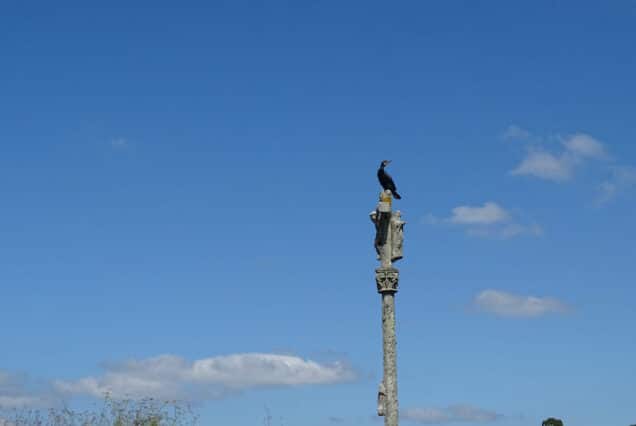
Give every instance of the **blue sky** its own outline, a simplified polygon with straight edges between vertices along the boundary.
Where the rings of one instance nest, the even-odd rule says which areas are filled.
[[[374,171],[386,157],[403,199],[396,203],[408,222],[397,304],[399,396],[404,424],[535,425],[551,415],[577,426],[636,423],[634,396],[634,286],[636,179],[636,55],[636,2],[594,2],[301,2],[109,2],[99,5],[67,1],[30,3],[6,1],[0,12],[0,191],[0,285],[0,405],[42,406],[63,400],[76,405],[105,390],[183,398],[196,402],[204,424],[252,425],[261,423],[267,405],[275,421],[286,425],[381,424],[373,418],[381,365],[380,302],[374,283],[373,227],[368,218],[379,193]]]

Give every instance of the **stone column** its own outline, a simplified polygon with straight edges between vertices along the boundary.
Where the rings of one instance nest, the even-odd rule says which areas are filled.
[[[398,411],[397,378],[396,339],[395,326],[395,294],[398,288],[399,273],[397,269],[391,267],[389,268],[380,268],[376,269],[376,282],[378,291],[381,295],[382,305],[382,320],[383,352],[384,388],[385,392],[384,405],[385,426],[397,426],[399,416]]]
[[[398,426],[399,416],[397,385],[396,335],[395,330],[395,295],[398,291],[399,271],[392,266],[392,261],[402,259],[403,227],[405,223],[401,218],[400,212],[392,212],[392,197],[390,191],[385,191],[380,194],[380,201],[375,211],[370,214],[372,220],[376,227],[376,234],[375,245],[380,267],[375,270],[375,274],[377,289],[381,296],[382,306],[383,364],[384,373],[378,396],[378,415],[385,417],[385,426]]]

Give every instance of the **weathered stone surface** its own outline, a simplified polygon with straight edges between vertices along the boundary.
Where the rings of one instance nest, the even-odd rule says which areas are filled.
[[[406,222],[402,220],[400,211],[397,211],[392,214],[390,224],[391,259],[392,262],[402,259],[403,255],[404,226]]]
[[[386,411],[385,410],[386,391],[385,389],[384,380],[380,383],[378,391],[378,403],[377,412],[378,416],[384,416]]]
[[[392,262],[402,259],[403,255],[404,226],[406,222],[402,220],[400,211],[392,212],[390,191],[380,193],[380,201],[376,207],[376,209],[369,214],[371,221],[375,224],[376,234],[374,244],[378,259],[384,268],[390,267]]]
[[[384,426],[398,426],[399,417],[398,412],[396,346],[395,321],[395,295],[398,291],[399,271],[392,266],[392,262],[403,258],[404,222],[399,211],[391,212],[392,200],[390,191],[383,191],[380,195],[380,200],[375,211],[370,213],[370,217],[375,226],[376,234],[374,244],[380,265],[375,271],[376,287],[382,299],[383,368],[384,372],[383,381],[378,392],[378,415],[384,416]]]
[[[377,289],[379,293],[389,292],[394,293],[398,291],[399,271],[396,269],[391,267],[389,268],[379,268],[375,270],[376,274],[375,276]]]
[[[397,388],[396,336],[395,331],[395,304],[393,292],[382,293],[382,313],[383,347],[384,383],[386,392],[385,401],[385,426],[398,426],[399,414]]]

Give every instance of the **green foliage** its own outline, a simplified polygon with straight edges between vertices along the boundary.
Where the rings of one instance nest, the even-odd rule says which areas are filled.
[[[0,426],[192,426],[198,424],[198,416],[194,415],[189,406],[175,401],[161,401],[150,398],[139,400],[126,399],[122,400],[116,400],[106,395],[103,406],[98,410],[75,411],[65,407],[61,409],[51,409],[47,411],[35,410],[14,410],[4,413],[0,413]]]
[[[550,417],[542,422],[542,426],[563,426],[563,424],[562,420]]]

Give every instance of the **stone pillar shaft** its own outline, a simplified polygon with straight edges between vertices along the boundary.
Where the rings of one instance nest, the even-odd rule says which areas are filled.
[[[398,291],[399,271],[392,266],[392,261],[402,259],[402,251],[403,229],[405,222],[401,220],[400,212],[392,212],[391,191],[380,193],[380,202],[375,211],[370,214],[372,220],[376,227],[376,234],[375,245],[380,265],[375,271],[377,289],[381,296],[382,308],[383,367],[384,374],[378,397],[378,414],[384,417],[384,426],[398,426],[399,418],[397,387],[397,377],[395,299],[395,295]]]
[[[383,369],[384,373],[383,377],[384,391],[383,409],[384,421],[385,426],[398,426],[399,414],[397,387],[397,360],[396,353],[397,349],[396,340],[395,299],[395,295],[398,290],[399,280],[399,271],[392,267],[387,268],[381,267],[376,270],[376,281],[377,289],[381,296],[382,308],[383,364]]]
[[[384,422],[385,426],[398,426],[398,416],[397,377],[396,342],[395,325],[395,301],[393,292],[385,292],[381,294],[382,300],[382,319],[383,341],[383,359],[384,381],[386,396],[384,408],[385,408]]]

